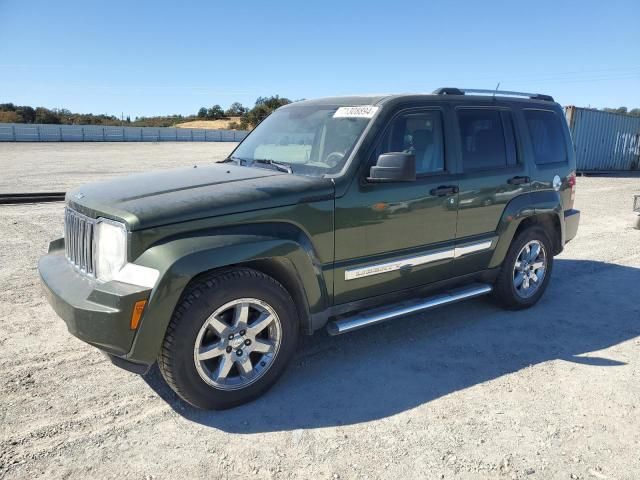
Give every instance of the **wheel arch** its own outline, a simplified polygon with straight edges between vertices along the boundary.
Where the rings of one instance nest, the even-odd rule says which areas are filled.
[[[490,268],[498,267],[504,259],[514,238],[521,232],[533,225],[538,225],[545,229],[553,246],[553,255],[556,255],[562,251],[564,244],[564,226],[562,220],[563,210],[561,200],[557,191],[546,191],[532,192],[516,197],[505,207],[496,232],[499,238],[490,262]]]
[[[212,272],[237,267],[245,267],[254,269],[272,277],[283,285],[294,299],[301,324],[301,331],[311,332],[311,318],[314,313],[325,310],[329,304],[329,295],[323,269],[310,241],[303,232],[288,227],[276,229],[262,225],[254,230],[263,233],[247,233],[246,229],[231,229],[224,231],[205,232],[164,241],[150,248],[143,253],[136,263],[160,270],[159,280],[153,290],[127,358],[146,363],[153,363],[158,353],[169,322],[185,288],[193,281]]]

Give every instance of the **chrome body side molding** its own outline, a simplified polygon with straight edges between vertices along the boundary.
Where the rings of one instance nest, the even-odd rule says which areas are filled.
[[[451,248],[436,250],[429,253],[416,256],[408,257],[392,261],[364,266],[345,270],[345,280],[352,280],[365,277],[399,270],[404,268],[408,268],[447,259],[454,259],[466,255],[490,249],[496,240],[496,237],[490,239]]]

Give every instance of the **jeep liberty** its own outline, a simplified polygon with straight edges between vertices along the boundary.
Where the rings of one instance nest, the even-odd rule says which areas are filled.
[[[555,257],[576,234],[581,213],[573,208],[576,181],[574,149],[562,108],[548,95],[444,88],[429,94],[339,97],[297,102],[279,108],[255,128],[224,161],[210,165],[139,174],[80,187],[66,194],[64,238],[51,242],[48,253],[39,261],[39,272],[50,304],[75,336],[105,352],[114,364],[142,375],[157,361],[161,374],[178,395],[191,404],[206,409],[230,408],[255,398],[275,383],[296,351],[299,336],[326,328],[330,334],[341,334],[384,321],[405,322],[408,314],[487,294],[509,310],[533,307],[548,286]]]

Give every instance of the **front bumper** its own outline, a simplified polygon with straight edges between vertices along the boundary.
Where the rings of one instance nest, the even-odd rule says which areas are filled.
[[[576,236],[579,224],[580,218],[580,210],[571,209],[564,212],[565,232],[565,244],[571,240]]]
[[[110,356],[114,364],[139,373],[148,367],[125,358],[131,348],[136,332],[129,327],[134,304],[138,301],[148,299],[151,289],[145,287],[114,281],[101,283],[80,273],[64,256],[64,241],[58,240],[51,243],[48,254],[40,259],[38,268],[46,297],[56,313],[64,320],[70,333],[80,339],[102,350]]]

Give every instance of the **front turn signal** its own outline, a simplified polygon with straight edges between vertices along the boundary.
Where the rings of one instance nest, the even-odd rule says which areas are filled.
[[[138,300],[134,305],[131,318],[130,327],[132,331],[137,329],[145,307],[148,300]]]

